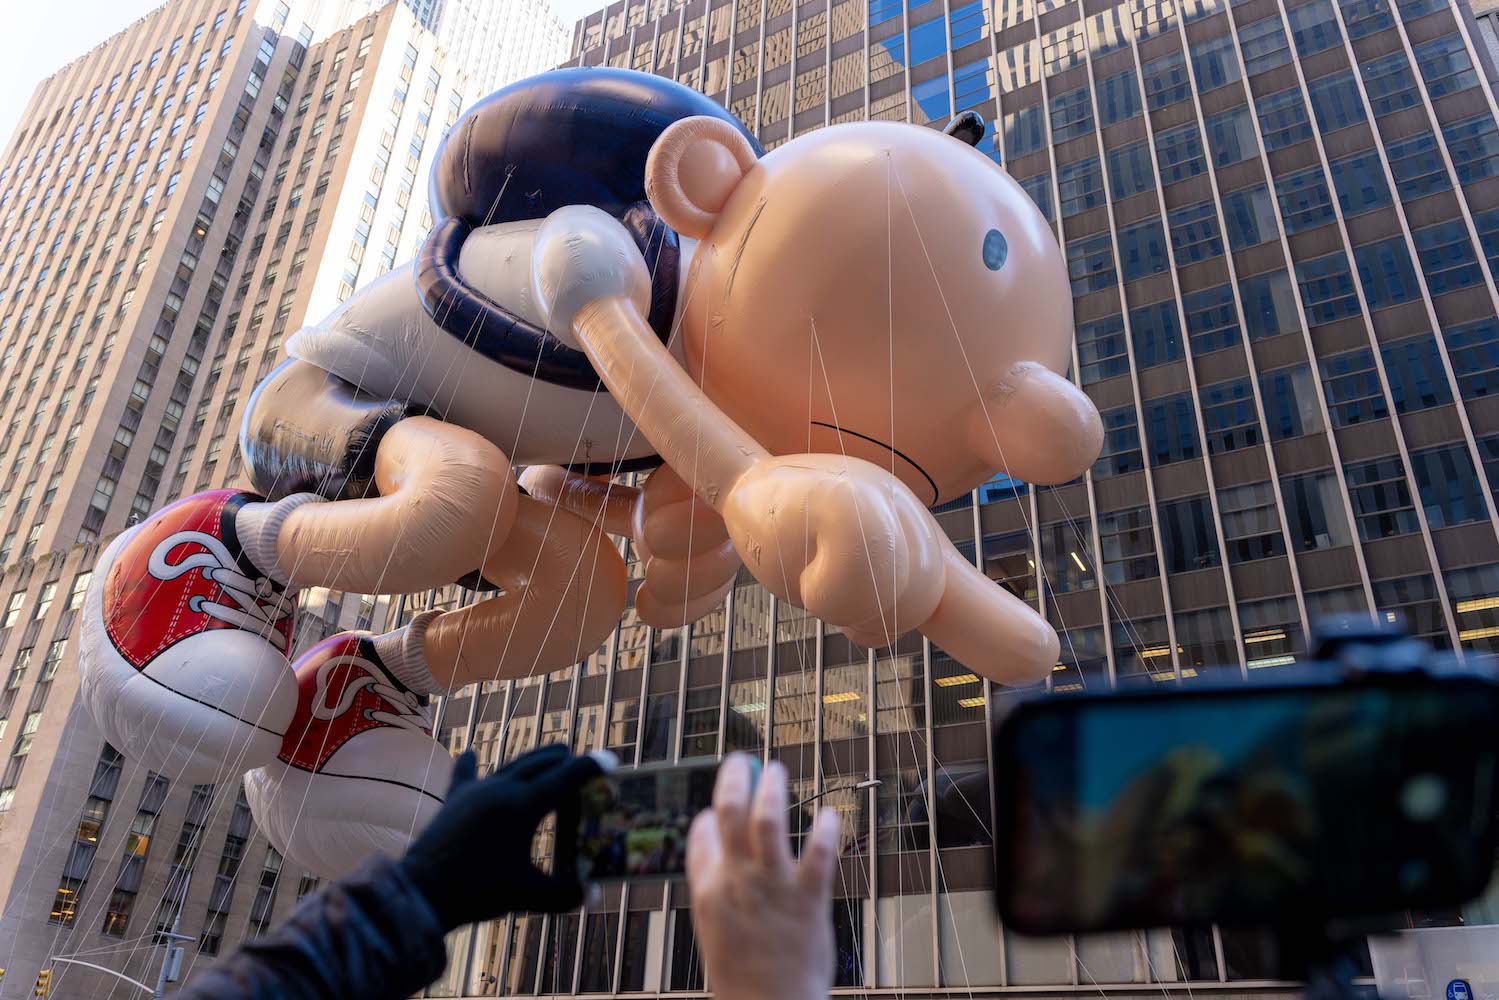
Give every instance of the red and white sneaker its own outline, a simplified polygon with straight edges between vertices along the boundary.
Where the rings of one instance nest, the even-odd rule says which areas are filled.
[[[128,757],[173,779],[197,783],[224,780],[274,758],[296,704],[295,680],[286,658],[293,628],[295,600],[292,592],[258,570],[246,555],[235,521],[247,510],[275,508],[254,495],[231,489],[195,494],[165,508],[115,538],[97,562],[85,602],[80,663],[82,699],[108,740]]]
[[[298,688],[297,706],[276,760],[245,776],[245,790],[256,822],[279,851],[307,869],[325,878],[337,878],[374,854],[399,855],[441,806],[450,780],[451,762],[447,751],[431,736],[432,722],[417,693],[400,680],[403,642],[414,625],[423,629],[430,616],[379,639],[367,633],[344,633],[328,638],[305,653],[295,665]]]

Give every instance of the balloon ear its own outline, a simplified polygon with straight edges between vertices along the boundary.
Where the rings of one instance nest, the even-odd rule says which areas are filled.
[[[647,158],[645,177],[645,188],[651,204],[666,223],[680,235],[696,239],[704,238],[710,233],[717,215],[744,176],[756,164],[756,153],[745,136],[729,122],[714,117],[696,116],[679,120],[667,128],[655,142]]]

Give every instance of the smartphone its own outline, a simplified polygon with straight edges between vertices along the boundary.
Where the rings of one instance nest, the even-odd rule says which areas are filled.
[[[569,826],[576,830],[575,837],[558,836],[555,871],[575,870],[583,883],[675,878],[685,874],[687,833],[695,816],[710,806],[720,761],[716,758],[672,764],[653,764],[624,769],[596,779],[584,786],[577,800],[558,812],[559,832]]]
[[[1012,929],[1035,934],[1074,933],[1197,923],[1266,923],[1388,914],[1405,909],[1459,904],[1482,893],[1493,871],[1499,743],[1499,687],[1484,677],[1373,673],[1355,681],[1180,689],[1046,698],[1021,705],[998,725],[994,739],[996,805],[995,870],[999,915]]]

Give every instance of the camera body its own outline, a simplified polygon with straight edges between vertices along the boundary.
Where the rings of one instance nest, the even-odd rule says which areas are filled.
[[[1281,671],[1268,681],[1045,697],[1022,702],[994,729],[996,903],[1006,925],[1023,932],[1045,934],[1207,923],[1317,926],[1342,918],[1375,918],[1407,909],[1455,905],[1482,894],[1494,870],[1499,752],[1499,686],[1488,672],[1467,668],[1392,629],[1371,626],[1334,623],[1306,669]]]

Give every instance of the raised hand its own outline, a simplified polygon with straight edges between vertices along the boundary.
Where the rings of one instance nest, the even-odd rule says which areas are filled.
[[[726,759],[719,771],[712,808],[697,815],[688,837],[687,866],[692,918],[710,989],[718,1000],[825,1000],[833,981],[834,950],[830,891],[837,861],[840,824],[836,810],[821,809],[796,861],[789,847],[787,785],[784,765],[770,762],[753,790],[750,758],[737,753]]]

